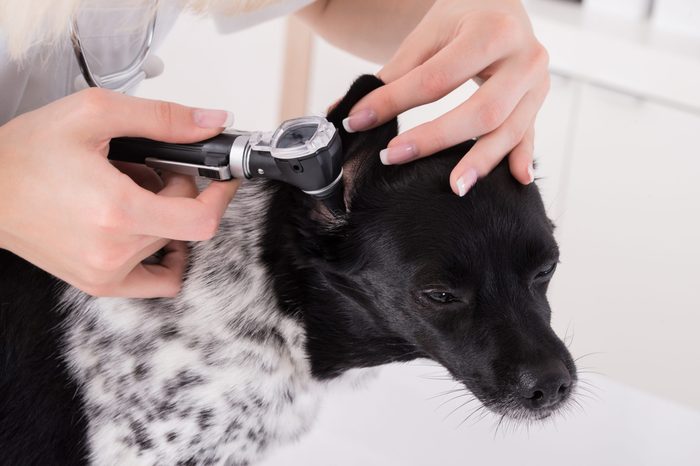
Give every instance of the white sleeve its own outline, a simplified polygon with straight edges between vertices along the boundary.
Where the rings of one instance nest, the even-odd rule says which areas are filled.
[[[25,91],[29,77],[29,67],[20,64],[10,60],[6,50],[6,45],[4,40],[0,35],[0,125],[4,124],[16,115],[21,99]]]
[[[258,10],[247,13],[232,16],[218,15],[214,16],[214,21],[219,32],[225,34],[233,33],[256,25],[275,18],[291,14],[304,7],[314,2],[316,0],[283,0]]]

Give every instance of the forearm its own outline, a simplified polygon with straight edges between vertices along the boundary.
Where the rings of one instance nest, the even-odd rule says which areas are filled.
[[[404,39],[415,27],[433,4],[435,0],[318,0],[309,6],[301,10],[297,15],[313,28],[315,32],[333,44],[357,56],[382,64],[388,61]]]

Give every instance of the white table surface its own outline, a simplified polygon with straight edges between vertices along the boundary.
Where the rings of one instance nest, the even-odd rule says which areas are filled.
[[[321,466],[390,465],[414,466],[435,465],[448,466],[452,465],[587,466],[671,466],[700,465],[700,412],[645,393],[598,375],[584,374],[586,380],[595,386],[595,397],[578,396],[578,401],[584,406],[537,425],[525,426],[502,425],[495,431],[498,419],[493,414],[475,421],[479,413],[460,425],[476,403],[471,403],[449,414],[468,398],[463,397],[439,406],[453,395],[430,398],[459,386],[441,378],[443,370],[427,360],[408,364],[387,366],[362,388],[339,387],[329,393],[313,430],[296,443],[276,449],[262,464],[266,466],[317,465]]]

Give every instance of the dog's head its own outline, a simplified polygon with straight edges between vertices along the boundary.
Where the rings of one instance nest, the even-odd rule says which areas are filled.
[[[307,315],[308,347],[317,375],[334,375],[336,369],[424,357],[437,361],[493,411],[519,418],[544,418],[566,402],[576,380],[576,367],[567,349],[550,327],[551,311],[545,294],[558,260],[558,249],[536,185],[522,186],[511,175],[506,163],[502,163],[462,198],[451,193],[448,179],[451,169],[473,144],[467,143],[403,166],[382,166],[377,153],[397,134],[396,120],[374,130],[353,135],[341,130],[346,158],[346,196],[349,212],[341,218],[328,218],[316,210],[316,230],[310,235],[308,225],[301,227],[306,233],[304,254],[316,258],[310,262],[309,301],[320,300],[326,307]],[[341,120],[358,99],[382,84],[377,78],[366,76],[359,79],[328,117],[339,129]]]

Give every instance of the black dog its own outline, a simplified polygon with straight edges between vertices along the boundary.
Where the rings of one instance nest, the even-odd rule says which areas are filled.
[[[359,79],[328,118],[340,129],[346,157],[346,215],[334,216],[296,188],[269,181],[250,183],[240,190],[213,241],[194,244],[182,294],[174,299],[138,300],[92,298],[67,287],[8,253],[0,254],[0,351],[0,453],[7,464],[75,464],[90,460],[98,464],[250,464],[274,444],[295,438],[311,426],[319,388],[351,369],[428,357],[442,364],[492,411],[518,419],[541,419],[565,405],[576,381],[576,368],[567,350],[551,329],[546,290],[558,259],[558,250],[536,186],[520,186],[503,162],[461,199],[449,191],[448,172],[473,143],[467,143],[405,166],[382,166],[377,153],[398,133],[395,120],[367,133],[347,134],[340,123],[355,102],[382,83],[369,75]]]

